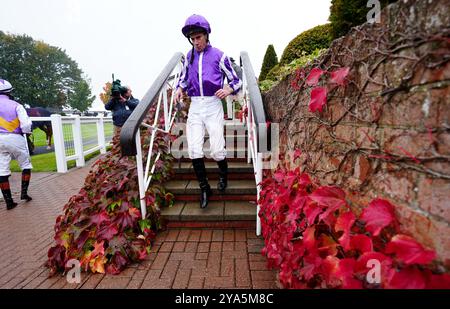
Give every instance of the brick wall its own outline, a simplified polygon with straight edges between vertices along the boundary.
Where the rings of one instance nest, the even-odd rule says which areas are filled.
[[[306,68],[306,73],[313,67],[331,71],[340,67],[349,67],[348,85],[331,89],[326,77],[319,84],[329,89],[327,106],[322,113],[311,113],[308,109],[311,88],[296,80],[293,73],[262,96],[269,121],[280,124],[280,145],[282,153],[299,147],[303,152],[301,159],[303,168],[323,184],[337,185],[347,190],[349,199],[355,207],[359,207],[376,197],[386,198],[397,206],[396,210],[404,230],[426,245],[435,249],[440,259],[450,266],[450,39],[450,16],[448,12],[450,0],[412,0],[395,3],[383,10],[380,24],[367,24],[354,28],[348,35],[333,42],[328,52]],[[300,86],[300,91],[292,88],[293,81]]]

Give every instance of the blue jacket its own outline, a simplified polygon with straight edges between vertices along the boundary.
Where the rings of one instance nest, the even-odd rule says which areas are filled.
[[[110,110],[111,110],[113,114],[112,119],[113,119],[113,123],[115,126],[122,127],[123,125],[131,114],[132,112],[139,103],[139,100],[132,97],[122,104],[118,99],[113,98],[105,105],[105,109]]]

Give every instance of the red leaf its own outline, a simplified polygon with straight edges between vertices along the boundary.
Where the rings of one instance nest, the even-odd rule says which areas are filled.
[[[369,252],[373,251],[373,246],[372,239],[369,237],[365,235],[361,234],[353,236],[352,236],[350,240],[350,248],[353,250],[357,250],[362,253]]]
[[[343,235],[339,238],[339,242],[346,251],[350,248],[350,231],[356,219],[355,215],[350,211],[347,212],[342,214],[337,218],[336,226],[335,224],[335,230],[338,231],[344,231]]]
[[[313,225],[312,227],[308,227],[303,233],[303,243],[306,249],[314,251],[314,250],[316,246],[315,232],[315,228]]]
[[[345,205],[345,192],[341,189],[337,187],[331,186],[322,186],[315,190],[310,196],[311,199],[316,202],[320,205],[325,206],[328,208],[333,208],[340,207]]]
[[[344,191],[337,187],[327,186],[323,186],[315,190],[310,196],[311,199],[316,202],[320,205],[326,207],[326,211],[319,216],[319,219],[327,221],[328,216],[341,207],[346,205],[345,200],[345,195]]]
[[[327,102],[327,89],[323,87],[315,87],[311,92],[311,98],[309,104],[309,109],[312,113],[317,111],[322,112],[324,106]]]
[[[405,235],[395,235],[388,244],[386,248],[386,253],[394,253],[398,260],[402,261],[407,265],[416,264],[425,265],[430,263],[434,259],[436,255],[434,251],[430,250],[426,250],[423,246],[410,237]]]
[[[104,209],[102,212],[95,214],[91,216],[91,222],[99,226],[104,222],[109,222],[110,218],[106,211]]]
[[[323,74],[325,71],[322,70],[318,68],[313,68],[308,76],[306,80],[306,84],[309,86],[316,86],[320,78]]]
[[[349,68],[348,67],[344,67],[331,72],[331,82],[335,83],[339,85],[344,85],[344,83],[345,79],[349,72]]]
[[[337,248],[337,244],[332,237],[325,234],[321,234],[319,239],[320,243],[318,250],[319,251],[321,256],[336,256],[337,252],[338,252]]]
[[[301,187],[305,187],[311,184],[311,180],[308,174],[304,173],[299,177],[299,181],[298,182]]]
[[[110,224],[110,225],[103,227],[98,233],[98,240],[105,239],[105,240],[109,240],[113,238],[113,236],[117,234],[118,232],[118,228],[116,224]]]
[[[94,245],[94,249],[92,253],[91,254],[92,257],[95,257],[100,254],[101,255],[103,256],[104,254],[104,240],[100,241],[102,242],[96,242]]]
[[[307,219],[308,225],[312,225],[314,222],[318,214],[322,212],[322,209],[316,203],[308,202],[304,208],[304,212]]]
[[[363,254],[358,258],[357,262],[356,269],[358,272],[363,271],[361,272],[366,272],[369,270],[367,266],[368,261],[373,259],[378,261],[382,263],[386,262],[386,265],[390,265],[393,263],[392,262],[391,258],[379,252],[367,252]]]
[[[299,149],[296,149],[294,152],[294,161],[299,158],[302,153],[303,152]]]
[[[382,229],[390,224],[396,220],[395,218],[394,209],[393,205],[387,201],[382,199],[376,199],[370,202],[368,207],[364,209],[361,215],[361,219],[366,222],[366,226],[367,231],[371,232],[374,236],[378,236]]]
[[[427,280],[427,288],[432,289],[450,289],[450,275],[448,274],[438,274],[440,275],[433,274],[429,274]]]
[[[321,268],[328,288],[334,288],[339,287],[351,289],[362,288],[362,282],[353,278],[354,268],[356,263],[355,259],[347,258],[341,260],[335,257],[327,256],[323,261]]]
[[[278,182],[282,182],[285,176],[285,173],[281,170],[276,171],[273,175],[274,177],[274,179]]]
[[[426,279],[423,273],[419,269],[410,267],[409,268],[403,269],[395,273],[390,281],[386,284],[386,288],[395,289],[424,289],[426,285]]]

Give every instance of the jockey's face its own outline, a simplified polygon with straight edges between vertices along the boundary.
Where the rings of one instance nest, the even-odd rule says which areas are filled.
[[[204,33],[195,33],[190,36],[190,39],[194,47],[197,52],[201,52],[206,48],[207,44],[207,35]]]

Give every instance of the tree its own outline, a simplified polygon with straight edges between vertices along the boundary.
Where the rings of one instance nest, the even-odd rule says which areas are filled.
[[[271,44],[267,46],[266,52],[263,61],[263,62],[259,78],[259,82],[265,80],[267,74],[274,66],[278,64],[278,58],[275,51],[274,46]]]
[[[103,88],[103,92],[99,95],[101,101],[105,104],[110,100],[110,97],[112,84],[111,82],[107,82]]]
[[[82,79],[75,87],[73,94],[69,94],[68,103],[70,106],[82,112],[86,111],[92,104],[95,99],[95,95],[92,95],[90,87],[88,81]]]
[[[82,72],[79,68],[77,63],[68,56],[65,51],[57,47],[51,46],[41,41],[36,41],[26,35],[12,35],[6,34],[0,31],[0,76],[10,81],[15,89],[14,94],[15,98],[22,103],[32,106],[51,107],[60,109],[68,104],[67,95],[75,94],[75,90],[82,80]]]
[[[365,23],[367,20],[367,13],[372,9],[367,6],[368,0],[332,0],[331,3],[329,20],[332,25],[332,32],[333,40],[346,34],[347,34],[352,27]],[[396,0],[379,0],[381,7],[382,8],[389,4],[398,1]]]

